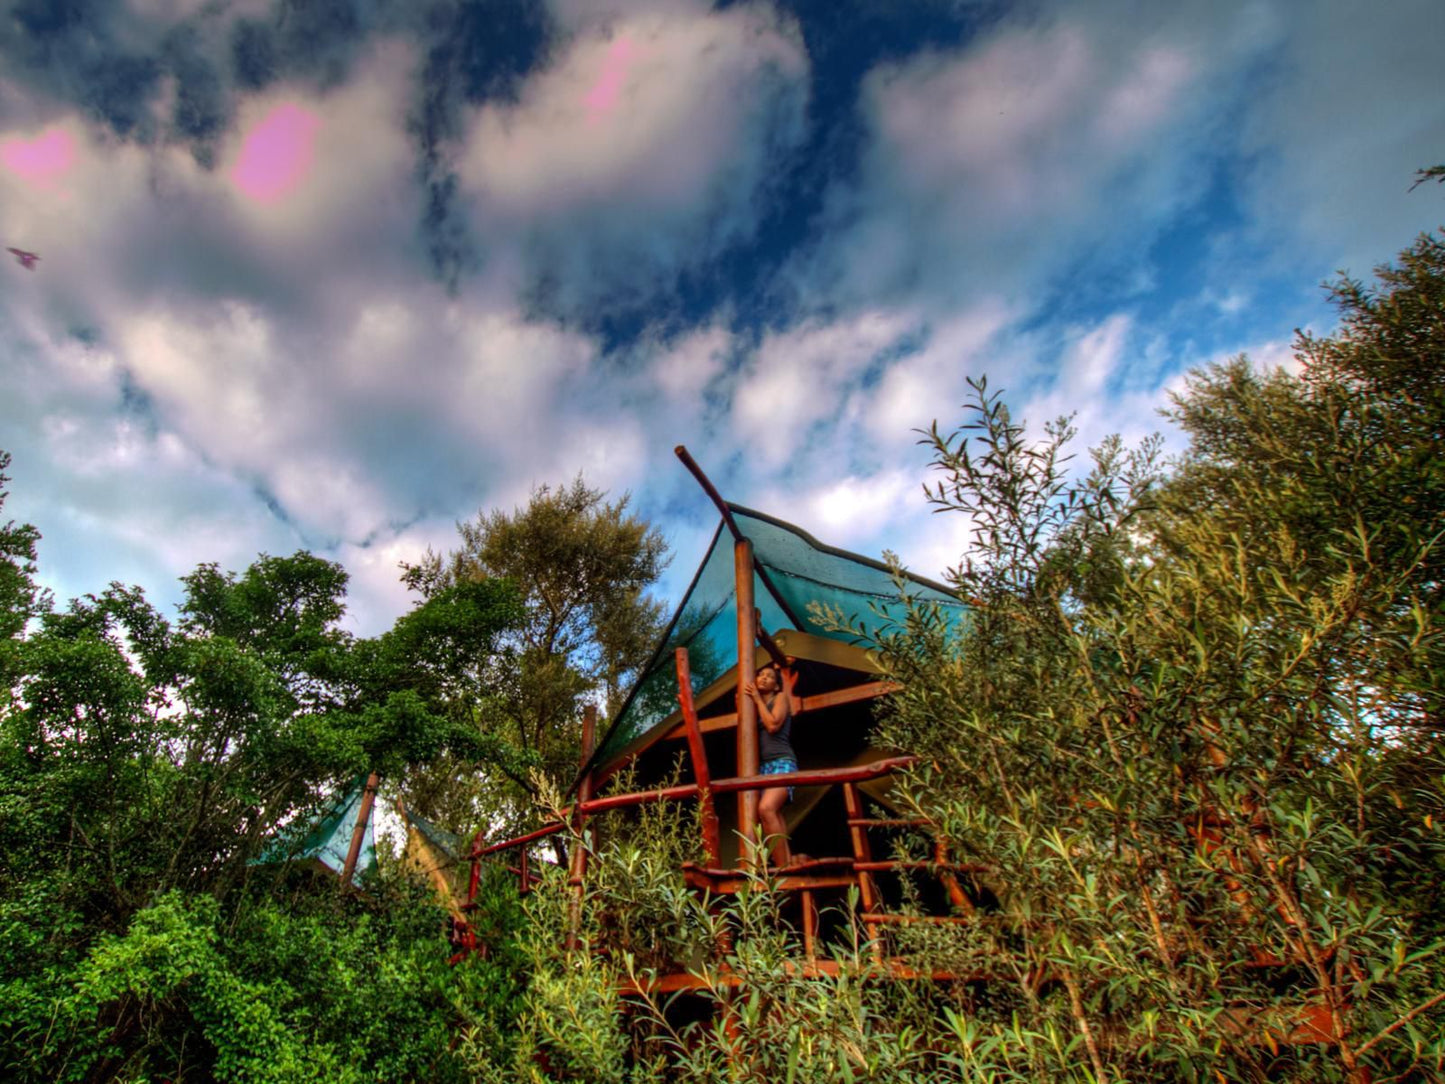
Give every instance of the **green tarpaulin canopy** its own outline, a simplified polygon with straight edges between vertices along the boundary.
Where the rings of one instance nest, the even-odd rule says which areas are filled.
[[[951,627],[963,618],[967,608],[943,585],[906,573],[901,586],[884,563],[823,544],[800,528],[759,512],[728,504],[740,532],[753,543],[755,562],[765,570],[767,582],[754,574],[754,596],[763,626],[770,631],[788,628],[851,643],[857,637],[819,620],[819,609],[827,609],[873,632],[890,622],[902,623],[908,608],[902,596],[937,606],[944,621]],[[674,648],[687,647],[694,691],[702,690],[737,663],[737,620],[733,539],[720,522],[708,550],[657,649],[600,744],[592,763],[604,764],[665,720],[677,708]]]
[[[313,816],[287,826],[276,837],[257,860],[258,864],[313,860],[339,875],[343,869],[361,807],[367,776],[358,777],[348,789],[337,796]],[[377,865],[373,826],[369,817],[353,878],[354,884],[363,873]]]

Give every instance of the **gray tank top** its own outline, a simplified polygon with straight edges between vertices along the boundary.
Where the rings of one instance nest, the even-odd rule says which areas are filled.
[[[782,757],[787,757],[796,760],[796,755],[790,741],[792,718],[790,714],[776,734],[769,732],[760,720],[758,724],[759,744],[759,763]]]

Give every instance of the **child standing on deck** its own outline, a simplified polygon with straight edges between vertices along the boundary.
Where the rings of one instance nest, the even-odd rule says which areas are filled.
[[[796,706],[794,692],[799,676],[790,665],[780,671],[775,665],[770,664],[758,671],[755,681],[745,684],[743,691],[755,702],[761,727],[759,734],[760,775],[770,775],[797,772],[798,765],[790,739],[791,725]],[[762,790],[758,810],[766,840],[770,840],[774,864],[780,869],[792,864],[786,826],[781,814],[781,809],[793,799],[793,788],[780,786]]]

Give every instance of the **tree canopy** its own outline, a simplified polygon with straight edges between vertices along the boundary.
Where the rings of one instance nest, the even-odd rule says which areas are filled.
[[[482,772],[468,772],[466,765],[444,760],[413,774],[410,784],[414,803],[424,814],[464,830],[491,815],[513,822],[530,814],[536,796],[530,774],[539,771],[565,787],[578,770],[581,709],[583,701],[600,702],[604,714],[618,706],[632,676],[646,662],[663,627],[662,603],[648,594],[667,564],[666,543],[659,531],[628,511],[628,496],[612,501],[578,477],[569,486],[537,488],[524,508],[479,513],[475,520],[458,524],[461,545],[444,556],[433,553],[406,571],[407,583],[428,596],[466,584],[498,578],[513,584],[521,601],[523,618],[506,638],[507,664],[496,672],[476,723],[488,755]]]
[[[1065,419],[1034,443],[982,382],[965,427],[926,435],[944,479],[930,499],[974,518],[975,546],[950,576],[976,610],[963,636],[948,644],[925,614],[887,639],[887,668],[905,687],[881,726],[885,741],[930,759],[912,800],[975,863],[999,907],[958,937],[934,936],[927,947],[960,967],[1042,977],[1002,991],[969,1025],[976,1042],[1010,1044],[1032,1079],[1068,1079],[1069,1069],[1019,1032],[1059,1027],[1076,1037],[1096,1079],[1367,1079],[1368,1069],[1423,1080],[1445,1055],[1441,1008],[1445,866],[1441,669],[1445,640],[1440,561],[1445,515],[1437,442],[1445,424],[1445,245],[1424,236],[1369,288],[1344,278],[1332,290],[1343,320],[1331,337],[1298,336],[1295,371],[1260,372],[1244,358],[1194,373],[1169,411],[1191,440],[1180,459],[1164,465],[1151,445],[1126,453],[1115,440],[1094,451],[1089,473],[1069,471]],[[1336,1040],[1332,1046],[1282,1044],[1310,1012]]]
[[[206,564],[187,576],[177,622],[164,619],[138,589],[120,586],[50,611],[33,583],[36,532],[7,526],[2,564],[7,699],[0,725],[0,1074],[21,1080],[172,1079],[308,1079],[327,1068],[339,1079],[374,1079],[362,1066],[392,1064],[397,1079],[422,1075],[445,1051],[450,1021],[442,991],[452,984],[433,904],[399,884],[364,899],[315,890],[300,871],[254,865],[268,837],[362,771],[400,772],[405,764],[476,744],[453,707],[475,659],[492,655],[522,614],[513,590],[500,580],[472,580],[436,593],[377,639],[358,640],[340,628],[347,574],[338,565],[307,554],[261,558],[239,576]],[[336,984],[328,970],[367,970],[373,979],[358,985]],[[407,1021],[413,1032],[388,1034],[375,1020]]]

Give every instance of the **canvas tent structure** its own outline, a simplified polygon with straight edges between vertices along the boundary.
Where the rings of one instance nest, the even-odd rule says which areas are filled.
[[[908,600],[937,607],[945,623],[956,624],[966,612],[962,603],[944,586],[907,572],[896,575],[883,563],[824,544],[800,528],[772,516],[733,504],[726,504],[733,526],[751,545],[754,564],[752,596],[763,629],[791,630],[775,638],[781,647],[783,638],[818,655],[818,662],[876,673],[878,668],[852,632],[827,620],[830,615],[872,634],[907,619]],[[736,554],[724,520],[717,526],[708,549],[663,638],[598,749],[591,766],[603,772],[647,745],[665,719],[678,723],[672,658],[675,648],[687,648],[699,711],[705,695],[734,671],[739,658]]]
[[[885,883],[921,872],[932,880],[937,910],[945,912],[973,906],[939,839],[926,863],[873,857],[888,850],[888,834],[932,827],[888,815],[891,775],[914,758],[872,745],[873,705],[892,692],[869,645],[870,639],[923,613],[945,633],[967,619],[967,608],[944,586],[821,542],[782,519],[723,501],[686,454],[678,452],[716,503],[723,520],[649,663],[594,749],[590,719],[584,727],[584,763],[572,790],[575,802],[563,816],[522,837],[472,848],[474,865],[493,853],[518,852],[523,887],[527,887],[527,848],[541,839],[605,811],[655,801],[700,801],[706,860],[684,868],[688,883],[715,896],[740,891],[763,858],[756,846],[758,792],[771,786],[793,785],[797,795],[784,814],[795,850],[813,856],[778,873],[776,887],[797,897],[808,967],[827,969],[829,962],[815,957],[819,897],[841,899],[854,887],[865,924],[875,936],[890,919],[882,910],[904,892]],[[756,707],[739,692],[768,658],[790,662],[799,676],[792,740],[801,769],[789,775],[759,775]],[[587,848],[573,847],[571,875],[575,917],[584,891]],[[597,790],[625,766],[638,790],[595,797]],[[698,978],[683,970],[656,978],[658,988],[685,989]],[[680,761],[692,782],[667,785]]]
[[[291,862],[310,863],[320,871],[341,877],[344,883],[354,884],[377,863],[371,814],[377,782],[374,775],[357,777],[345,790],[338,793],[313,816],[302,820],[281,831],[257,859],[256,864]]]
[[[931,607],[946,628],[963,620],[967,609],[942,585],[907,573],[897,574],[878,561],[826,545],[791,523],[729,503],[731,523],[721,522],[660,644],[586,767],[597,785],[627,763],[635,767],[638,784],[653,784],[670,773],[680,751],[691,755],[679,696],[676,650],[687,651],[689,685],[711,776],[734,777],[748,774],[747,756],[739,757],[737,694],[738,684],[768,660],[768,648],[759,642],[740,649],[738,561],[731,525],[749,542],[752,554],[752,595],[759,623],[783,655],[795,660],[802,705],[791,736],[802,769],[840,769],[879,761],[886,753],[870,745],[871,702],[892,690],[880,681],[879,665],[859,633],[876,634],[906,620],[910,605]],[[798,848],[810,854],[834,853],[846,845],[840,795],[825,786],[801,787],[785,814]],[[723,865],[737,861],[740,823],[737,803],[719,804]],[[887,789],[886,779],[859,784],[880,797]]]
[[[454,918],[460,918],[460,902],[466,891],[459,882],[459,857],[469,848],[463,838],[439,826],[407,807],[398,797],[393,807],[407,829],[402,859],[407,866],[425,878],[431,885],[440,903],[452,912]]]

